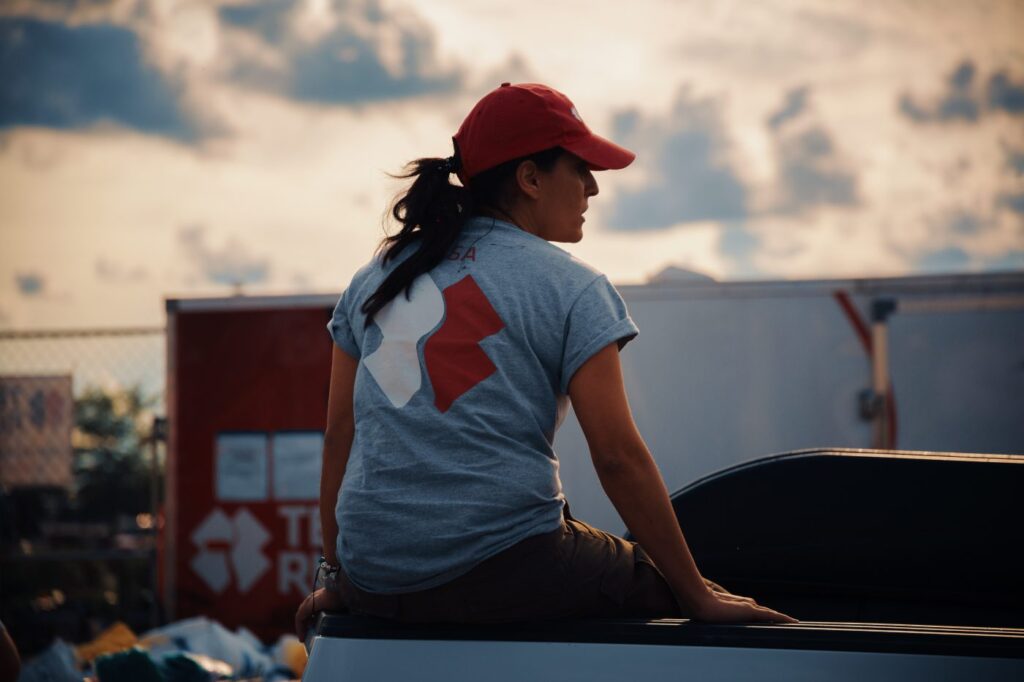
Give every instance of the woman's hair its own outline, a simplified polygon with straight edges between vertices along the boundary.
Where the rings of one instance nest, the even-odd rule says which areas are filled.
[[[411,186],[395,198],[389,213],[402,227],[396,234],[385,236],[379,247],[384,265],[396,258],[408,247],[419,240],[419,247],[393,270],[361,307],[368,323],[372,321],[375,314],[401,292],[408,296],[413,281],[422,274],[432,270],[449,252],[457,239],[466,220],[483,208],[492,208],[508,214],[509,203],[515,200],[516,187],[512,180],[520,163],[532,160],[541,171],[549,171],[564,152],[560,147],[554,147],[530,155],[513,159],[473,176],[466,187],[450,183],[450,174],[458,171],[459,153],[450,159],[420,158],[406,165],[405,172],[393,177],[412,180]]]

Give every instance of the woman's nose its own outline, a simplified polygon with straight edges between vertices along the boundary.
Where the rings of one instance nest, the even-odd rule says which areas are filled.
[[[593,196],[599,194],[599,186],[592,172],[588,170],[586,178],[585,192],[587,197]]]

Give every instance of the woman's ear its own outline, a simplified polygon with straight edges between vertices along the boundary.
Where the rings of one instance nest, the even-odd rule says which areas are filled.
[[[536,198],[539,196],[541,179],[539,169],[534,161],[530,160],[526,160],[519,164],[515,173],[515,178],[517,186],[522,193],[531,198]]]

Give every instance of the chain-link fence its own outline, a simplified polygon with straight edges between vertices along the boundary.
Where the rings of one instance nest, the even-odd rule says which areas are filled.
[[[163,450],[153,426],[165,412],[164,396],[166,345],[163,327],[101,330],[0,332],[0,596],[0,616],[24,650],[34,650],[56,635],[75,642],[89,636],[98,627],[117,619],[136,627],[147,627],[161,619],[156,587],[156,534],[162,490]]]
[[[127,411],[136,410],[130,419],[152,422],[153,416],[164,413],[165,335],[162,328],[34,332],[0,332],[0,483],[8,488],[30,486],[53,486],[72,489],[72,451],[75,428],[75,401],[90,396],[109,396],[113,413],[127,418]],[[137,406],[124,404],[127,396],[134,396],[141,404]]]
[[[161,327],[93,329],[62,331],[0,331],[0,375],[72,375],[74,394],[79,394],[91,386],[105,387],[141,385],[147,394],[159,395],[161,412],[165,374],[165,330]]]

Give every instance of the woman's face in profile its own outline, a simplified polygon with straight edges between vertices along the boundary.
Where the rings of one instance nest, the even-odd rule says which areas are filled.
[[[539,231],[537,235],[551,242],[579,242],[583,235],[582,227],[585,220],[583,214],[588,209],[588,199],[598,193],[598,185],[587,163],[576,155],[566,152],[557,161],[550,171],[540,171],[539,194],[537,198],[536,211]]]

